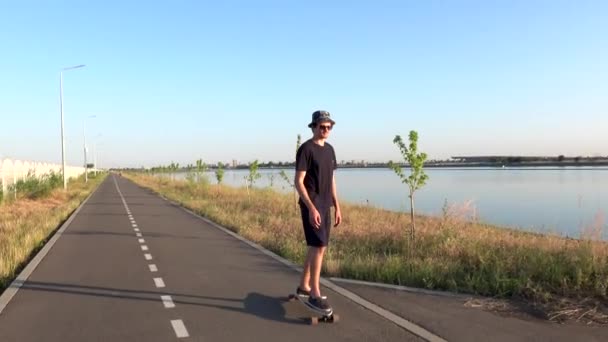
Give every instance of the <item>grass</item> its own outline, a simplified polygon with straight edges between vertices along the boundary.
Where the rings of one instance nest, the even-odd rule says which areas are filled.
[[[11,194],[0,207],[0,293],[6,288],[22,268],[41,247],[58,227],[80,204],[105,177],[105,174],[99,174],[96,178],[90,178],[88,183],[84,184],[84,176],[69,183],[67,192],[60,188],[63,183],[61,179],[52,174],[40,180],[34,180],[29,177],[17,185],[17,199]]]
[[[323,269],[324,275],[472,294],[523,301],[548,318],[564,320],[586,311],[586,318],[596,323],[608,323],[606,304],[608,283],[608,244],[594,239],[600,236],[603,221],[581,240],[525,232],[481,224],[467,219],[470,213],[466,206],[445,207],[441,217],[416,216],[417,234],[414,247],[405,232],[411,221],[407,214],[342,203],[344,223],[332,231],[332,238]],[[305,247],[299,212],[295,212],[293,196],[266,189],[250,189],[249,196],[245,190],[215,185],[202,185],[137,174],[128,174],[129,178],[168,197],[280,255],[296,263],[303,263]],[[574,311],[571,315],[564,314],[567,310]]]
[[[12,191],[17,191],[17,198],[25,197],[33,200],[49,196],[52,191],[64,183],[61,174],[61,173],[52,172],[41,177],[37,177],[30,172],[23,180],[19,180],[12,188]]]

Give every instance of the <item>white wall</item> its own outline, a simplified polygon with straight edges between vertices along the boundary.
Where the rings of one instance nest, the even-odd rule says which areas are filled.
[[[60,173],[62,168],[60,164],[51,164],[42,162],[26,161],[7,159],[0,159],[0,181],[2,185],[2,191],[6,194],[8,186],[14,184],[18,181],[26,178],[29,172],[33,173],[36,176],[40,177],[51,172]],[[78,177],[84,173],[84,167],[66,166],[66,178]]]

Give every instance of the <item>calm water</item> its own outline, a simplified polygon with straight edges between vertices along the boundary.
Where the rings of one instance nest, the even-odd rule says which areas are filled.
[[[608,167],[587,168],[474,168],[426,169],[430,181],[416,193],[416,210],[420,213],[440,215],[446,202],[457,210],[460,216],[474,217],[483,222],[541,232],[553,232],[578,238],[582,231],[591,227],[603,229],[603,239],[608,238],[608,224],[605,219],[608,212]],[[336,176],[340,201],[370,205],[396,211],[409,211],[409,201],[406,187],[390,169],[338,169]],[[256,187],[269,187],[273,176],[273,188],[285,192],[292,190],[279,176],[280,170],[261,170],[262,178],[256,183]],[[245,185],[244,177],[248,174],[248,170],[227,170],[224,177],[224,184],[239,187]],[[209,179],[215,184],[215,174],[208,173]],[[293,179],[294,170],[290,169],[286,173]],[[178,174],[182,179],[185,174]]]

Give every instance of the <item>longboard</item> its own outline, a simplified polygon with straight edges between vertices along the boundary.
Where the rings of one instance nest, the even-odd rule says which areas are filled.
[[[296,294],[290,294],[288,297],[288,301],[297,301],[301,303],[307,310],[313,314],[310,316],[306,317],[306,321],[311,325],[316,325],[320,322],[325,323],[335,323],[339,321],[339,316],[332,311],[332,313],[328,315],[321,314],[315,311],[303,302],[307,299],[305,299]]]

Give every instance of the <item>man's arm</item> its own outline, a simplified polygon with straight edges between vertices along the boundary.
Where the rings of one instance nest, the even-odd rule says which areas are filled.
[[[338,226],[341,222],[342,220],[341,211],[337,194],[337,188],[335,179],[335,175],[333,175],[332,180],[332,198],[335,209],[335,225],[333,226]]]
[[[295,179],[294,182],[299,195],[302,200],[309,210],[312,208],[314,208],[314,204],[312,202],[304,185],[304,180],[306,173],[306,171],[296,171]]]
[[[294,182],[299,195],[302,200],[307,207],[309,211],[309,220],[311,224],[317,228],[321,227],[320,226],[321,220],[320,215],[316,208],[312,202],[304,185],[304,179],[307,171],[296,171],[295,179]]]

